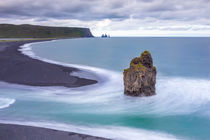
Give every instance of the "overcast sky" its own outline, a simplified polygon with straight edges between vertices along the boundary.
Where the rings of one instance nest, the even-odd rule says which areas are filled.
[[[210,0],[0,0],[0,23],[25,24],[32,24],[58,26],[89,27],[95,36],[99,36],[103,33],[107,33],[113,36],[210,36]]]

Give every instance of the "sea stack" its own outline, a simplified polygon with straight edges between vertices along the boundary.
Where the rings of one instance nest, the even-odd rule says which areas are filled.
[[[156,67],[153,66],[153,60],[151,55],[149,51],[144,51],[141,55],[140,57],[137,57],[133,59],[132,60],[130,63],[130,67],[127,69],[125,69],[123,75],[125,76],[123,77],[124,83],[124,92],[126,95],[135,96],[150,96],[155,95],[156,74]]]

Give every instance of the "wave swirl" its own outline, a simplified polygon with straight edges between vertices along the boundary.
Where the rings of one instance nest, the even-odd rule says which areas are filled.
[[[15,102],[15,99],[5,98],[0,98],[0,109],[7,108],[8,107]]]

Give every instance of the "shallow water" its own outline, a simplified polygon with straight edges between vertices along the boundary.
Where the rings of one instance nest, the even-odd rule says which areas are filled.
[[[33,57],[54,63],[58,63],[69,66],[73,66],[93,72],[104,80],[96,85],[75,89],[71,89],[60,87],[55,87],[41,88],[9,84],[5,83],[0,83],[0,101],[4,101],[0,106],[5,106],[0,109],[0,118],[3,122],[24,123],[30,125],[34,125],[57,128],[58,129],[67,130],[111,138],[120,139],[193,139],[205,140],[210,139],[210,72],[210,67],[209,63],[210,57],[210,42],[209,38],[109,38],[105,39],[98,38],[80,39],[62,40],[32,44],[32,51],[27,44],[21,51]],[[158,72],[156,90],[157,88],[157,95],[152,97],[138,98],[124,96],[123,91],[122,70],[129,66],[129,61],[134,57],[139,56],[145,49],[149,50],[152,54]]]

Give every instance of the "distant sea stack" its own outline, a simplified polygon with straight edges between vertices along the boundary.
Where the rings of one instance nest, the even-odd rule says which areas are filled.
[[[123,77],[124,83],[124,92],[126,95],[135,96],[150,96],[155,95],[156,74],[156,67],[153,66],[153,60],[151,55],[149,51],[144,51],[141,55],[140,57],[137,57],[133,59],[132,60],[130,63],[130,67],[127,69],[125,69],[123,75],[125,76]]]
[[[67,27],[58,27],[42,26],[25,24],[21,25],[5,24],[0,24],[0,38],[66,38],[85,37],[93,37],[93,36],[89,28],[85,28]]]
[[[102,34],[101,38],[110,38],[110,35],[104,34]]]

